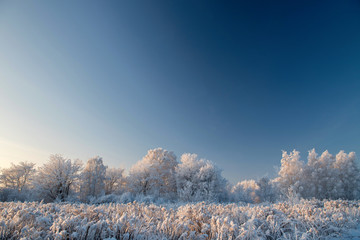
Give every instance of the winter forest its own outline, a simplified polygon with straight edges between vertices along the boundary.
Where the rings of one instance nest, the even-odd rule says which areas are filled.
[[[51,155],[46,163],[36,168],[35,163],[23,162],[1,170],[0,215],[0,239],[16,239],[22,237],[60,239],[141,239],[145,238],[184,239],[310,239],[352,236],[346,229],[357,228],[360,215],[360,174],[354,151],[347,154],[343,150],[334,156],[327,151],[319,155],[313,150],[308,151],[307,162],[300,160],[300,153],[295,150],[289,153],[283,150],[280,169],[275,179],[263,178],[256,180],[247,180],[232,184],[223,177],[220,168],[210,161],[188,153],[183,154],[178,162],[173,152],[159,148],[151,150],[124,175],[124,169],[106,167],[101,157],[90,158],[84,165],[81,161],[68,159],[60,155]]]

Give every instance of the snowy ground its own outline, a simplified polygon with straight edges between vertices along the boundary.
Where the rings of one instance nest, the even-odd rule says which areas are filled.
[[[332,240],[342,239],[343,240],[355,239],[359,240],[360,238],[360,225],[358,225],[356,229],[350,229],[346,230],[343,234],[342,232],[339,237],[333,238],[329,238]]]
[[[0,202],[0,239],[130,239],[360,239],[360,229],[359,225],[360,211],[360,201],[319,201],[314,200],[295,203],[286,202],[274,204],[249,205],[243,204],[208,204],[204,203],[171,205],[159,205],[137,203],[92,205],[63,203],[59,204]]]

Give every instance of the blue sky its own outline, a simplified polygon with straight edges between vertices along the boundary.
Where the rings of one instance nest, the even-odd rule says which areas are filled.
[[[354,1],[173,1],[0,1],[0,167],[7,167],[10,163],[26,160],[42,164],[51,153],[60,153],[70,158],[79,158],[84,161],[95,155],[103,156],[105,163],[111,166],[121,166],[128,169],[151,148],[160,147],[174,151],[178,157],[185,152],[195,153],[214,162],[224,170],[224,176],[233,182],[244,179],[275,175],[274,166],[280,166],[281,150],[300,150],[304,160],[309,149],[314,148],[321,152],[327,149],[334,154],[340,150],[360,152],[360,13],[360,2]]]

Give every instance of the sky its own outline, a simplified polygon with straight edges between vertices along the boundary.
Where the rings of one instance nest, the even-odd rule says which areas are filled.
[[[30,161],[40,166],[48,160],[50,154],[58,153],[72,159],[80,159],[84,162],[96,155],[102,156],[106,165],[128,169],[145,155],[149,149],[160,147],[173,151],[180,160],[181,153],[197,153],[199,157],[209,159],[223,170],[223,175],[232,182],[251,178],[256,179],[266,176],[273,177],[280,164],[282,151],[299,150],[305,162],[308,150],[314,148],[320,153],[327,149],[334,155],[341,150],[360,152],[360,1],[187,1],[44,1],[9,1],[0,1],[0,167],[9,167],[11,162]]]

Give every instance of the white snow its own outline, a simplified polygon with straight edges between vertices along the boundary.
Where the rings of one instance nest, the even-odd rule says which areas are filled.
[[[298,203],[282,202],[271,204],[213,204],[202,202],[194,204],[176,204],[158,205],[133,202],[128,204],[102,204],[98,205],[69,203],[47,203],[29,202],[25,203],[17,202],[0,202],[0,239],[67,239],[171,239],[360,239],[360,233],[359,221],[360,215],[360,201],[330,200],[302,200]]]

